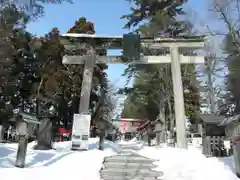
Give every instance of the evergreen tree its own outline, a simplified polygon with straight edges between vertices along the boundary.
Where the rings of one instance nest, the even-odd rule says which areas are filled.
[[[228,70],[228,74],[226,77],[226,84],[228,92],[227,94],[226,101],[226,105],[230,107],[232,107],[233,104],[234,106],[234,114],[236,114],[240,113],[240,88],[239,83],[240,85],[239,71],[240,67],[239,58],[239,51],[238,47],[233,39],[231,34],[228,34],[225,39],[225,52],[227,55],[226,62]],[[239,39],[240,37],[234,37]]]
[[[12,109],[17,107],[19,104],[19,100],[18,95],[19,91],[17,90],[18,78],[14,76],[15,72],[13,71],[17,71],[16,66],[16,62],[20,53],[25,50],[25,46],[27,41],[27,34],[25,31],[25,25],[28,21],[28,17],[23,12],[19,12],[16,6],[11,4],[2,7],[0,11],[0,72],[1,102],[1,106],[0,125],[4,125],[7,121],[12,115]]]
[[[124,107],[123,113],[124,117],[133,116],[140,118],[147,118],[150,120],[160,119],[164,124],[165,128],[173,132],[175,126],[174,109],[173,89],[172,85],[171,68],[170,64],[147,65],[129,65],[125,72],[126,77],[134,78],[133,88],[128,90],[128,97]],[[131,9],[133,13],[124,16],[128,21],[125,27],[128,28],[134,27],[140,25],[136,31],[143,37],[154,37],[158,36],[163,37],[174,37],[172,38],[192,36],[192,24],[187,21],[180,21],[178,17],[185,14],[182,5],[187,1],[175,1],[169,0],[165,1],[149,0],[133,0],[134,8]],[[190,120],[191,123],[197,123],[198,118],[197,117],[199,109],[199,92],[196,86],[197,86],[194,65],[181,65],[181,69],[182,73],[184,94],[185,108],[186,115]],[[164,55],[169,53],[169,49],[161,48],[157,50],[142,49],[145,55]],[[180,52],[186,54],[192,53],[192,51],[188,49],[180,49]]]

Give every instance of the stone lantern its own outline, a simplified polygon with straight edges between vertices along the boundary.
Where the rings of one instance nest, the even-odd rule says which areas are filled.
[[[156,145],[159,146],[161,142],[161,133],[164,133],[162,132],[163,130],[163,124],[161,120],[157,120],[155,123],[155,127],[156,139]]]
[[[17,155],[16,159],[15,166],[20,168],[24,168],[27,148],[29,133],[33,133],[30,131],[32,130],[31,125],[35,125],[40,123],[39,122],[37,118],[33,115],[23,112],[19,109],[15,109],[14,111],[14,115],[16,122],[16,133],[18,137],[18,148]]]

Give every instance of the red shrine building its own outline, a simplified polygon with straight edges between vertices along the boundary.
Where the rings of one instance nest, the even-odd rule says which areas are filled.
[[[136,132],[139,127],[140,127],[148,121],[149,120],[141,119],[125,118],[119,118],[121,119],[117,120],[118,122],[118,126],[121,133],[134,132]]]

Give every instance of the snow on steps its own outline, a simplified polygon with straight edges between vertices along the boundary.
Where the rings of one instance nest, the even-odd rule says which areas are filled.
[[[107,157],[104,160],[102,169],[100,171],[101,179],[104,180],[154,180],[158,179],[158,177],[163,175],[163,173],[161,172],[155,171],[151,169],[156,168],[156,165],[153,164],[154,160],[149,159],[132,152],[131,150],[137,148],[134,146],[127,145],[129,146],[122,146],[122,150],[118,155]]]

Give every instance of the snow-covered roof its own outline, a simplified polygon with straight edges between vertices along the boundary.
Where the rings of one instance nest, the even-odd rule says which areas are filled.
[[[225,117],[224,116],[214,115],[209,114],[211,115],[205,115],[201,114],[200,117],[204,123],[215,124],[220,124],[223,120]]]

